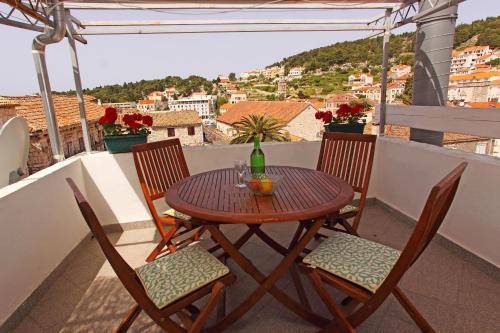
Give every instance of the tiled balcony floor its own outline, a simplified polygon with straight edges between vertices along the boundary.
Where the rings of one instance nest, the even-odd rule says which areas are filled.
[[[469,333],[500,333],[500,276],[498,270],[488,269],[457,250],[433,241],[419,260],[406,275],[400,285],[438,332]],[[132,302],[103,256],[95,240],[90,240],[70,261],[33,309],[25,317],[14,332],[108,332],[115,328]],[[270,296],[265,296],[251,311],[230,328],[227,332],[288,332],[316,332],[316,328],[300,319],[283,307]],[[366,209],[359,231],[363,236],[400,249],[407,239],[411,231],[410,225],[397,219],[381,206],[373,205]],[[359,328],[359,332],[419,332],[419,330],[393,297],[391,296],[377,312]],[[109,235],[120,252],[132,266],[141,265],[157,239],[154,228],[133,230]],[[269,272],[281,258],[258,239],[254,238],[242,249],[262,271]],[[239,278],[228,291],[227,300],[229,309],[256,287],[256,283],[230,261],[229,265]],[[266,226],[266,230],[284,244],[289,241],[294,228],[289,224]],[[159,328],[142,313],[129,332],[160,332]],[[314,309],[326,315],[324,308],[307,281],[303,279]],[[244,231],[245,227],[231,226],[224,229],[233,240]],[[290,277],[286,277],[277,284],[295,297]]]

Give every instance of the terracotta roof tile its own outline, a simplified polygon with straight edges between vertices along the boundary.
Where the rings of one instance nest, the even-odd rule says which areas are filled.
[[[186,111],[168,111],[150,112],[146,112],[142,114],[153,116],[153,127],[180,127],[197,125],[201,125],[202,122],[196,111],[184,110]]]
[[[466,103],[466,105],[472,108],[500,108],[500,102],[470,102]]]
[[[217,121],[223,122],[231,125],[252,114],[261,115],[267,115],[280,121],[287,123],[289,122],[312,104],[301,102],[271,101],[248,101],[235,104],[225,113],[217,118]]]
[[[340,94],[336,94],[331,97],[328,100],[327,98],[327,103],[331,103],[340,102],[347,103],[358,99],[357,97],[351,94],[347,93],[342,93]]]
[[[470,74],[458,75],[451,75],[449,80],[451,81],[466,80],[495,77],[496,76],[500,76],[500,71],[492,71],[488,72],[482,72]]]
[[[140,100],[139,99],[138,104],[142,105],[151,104],[155,104],[155,101],[154,100],[144,99],[145,100]]]
[[[46,131],[47,127],[45,115],[43,109],[41,96],[0,96],[0,104],[17,104],[16,109],[17,115],[26,119],[30,127],[30,132],[41,131]],[[80,124],[79,108],[76,96],[53,95],[53,99],[58,126],[61,128]],[[87,119],[90,121],[98,120],[104,113],[104,108],[96,103],[96,99],[91,96],[84,96]]]

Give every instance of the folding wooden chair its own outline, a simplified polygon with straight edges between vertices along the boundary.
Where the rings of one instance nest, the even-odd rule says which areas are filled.
[[[324,331],[329,332],[339,331],[344,332],[355,332],[355,328],[375,312],[391,292],[423,332],[435,332],[431,326],[423,317],[397,285],[404,274],[418,258],[425,249],[436,233],[446,215],[455,195],[462,174],[467,165],[464,161],[433,187],[420,217],[410,238],[402,252],[386,246],[343,232],[337,232],[327,239],[303,259],[302,269],[311,280],[314,287],[334,318]],[[340,308],[326,289],[324,283],[331,285],[349,296],[347,302],[343,302],[346,308]]]
[[[222,295],[225,287],[235,281],[235,277],[225,265],[207,251],[197,244],[187,246],[171,254],[160,258],[136,269],[132,269],[120,255],[111,243],[105,233],[94,212],[71,178],[66,178],[67,181],[73,192],[78,205],[91,231],[122,284],[137,303],[130,309],[115,332],[126,332],[142,310],[146,312],[156,324],[166,331],[178,333],[185,332],[199,332]],[[200,310],[191,304],[207,295],[210,295],[207,304]],[[169,318],[176,314],[180,319],[184,327]]]
[[[354,191],[360,194],[359,199],[359,203],[347,205],[340,210],[339,216],[334,219],[328,218],[323,227],[332,230],[337,230],[335,224],[340,223],[349,233],[356,234],[365,204],[373,162],[376,142],[376,136],[350,133],[330,132],[324,132],[317,166],[317,170],[333,175],[342,179],[351,185]],[[347,220],[354,217],[352,227]],[[319,233],[315,236],[318,238],[325,235]]]
[[[142,191],[158,231],[162,238],[160,242],[146,259],[147,262],[154,260],[157,256],[166,251],[174,252],[178,246],[184,245],[194,240],[198,240],[203,231],[201,228],[190,237],[177,244],[172,243],[174,238],[189,232],[194,228],[189,221],[190,217],[182,214],[171,209],[163,213],[159,213],[156,208],[154,202],[159,199],[163,200],[166,192],[172,184],[182,179],[190,176],[179,139],[173,139],[143,144],[135,145],[132,148],[135,165]]]

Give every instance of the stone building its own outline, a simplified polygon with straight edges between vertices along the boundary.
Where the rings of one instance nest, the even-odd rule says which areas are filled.
[[[469,74],[455,75],[450,75],[448,94],[448,101],[475,102],[484,102],[491,101],[495,102],[499,100],[500,96],[500,71],[490,71],[488,72],[481,72]]]
[[[317,110],[313,105],[307,102],[275,101],[248,101],[235,104],[227,111],[217,118],[217,127],[221,132],[230,137],[234,137],[238,131],[235,123],[253,114],[260,115],[266,115],[286,124],[284,131],[289,133],[292,139],[298,141],[302,140],[311,141],[320,140],[323,127],[323,123],[315,118],[315,114]]]
[[[153,116],[153,123],[152,132],[148,139],[149,142],[157,141],[175,138],[179,138],[182,145],[188,146],[203,145],[203,132],[202,121],[198,114],[198,112],[190,110],[185,111],[174,111],[150,112],[145,114]]]
[[[22,96],[18,97],[0,96],[0,105],[4,105],[0,110],[0,120],[12,116],[17,116],[25,118],[28,123],[30,131],[30,146],[28,160],[28,168],[30,175],[53,164],[52,152],[49,140],[46,121],[40,96]],[[61,139],[64,150],[65,157],[69,157],[79,153],[85,150],[79,114],[79,108],[76,96],[69,96],[53,95],[53,101]],[[98,124],[98,120],[104,113],[104,108],[96,103],[96,98],[89,96],[85,96],[84,100],[93,150],[104,150],[103,135],[102,127]],[[5,108],[6,103],[11,105]]]

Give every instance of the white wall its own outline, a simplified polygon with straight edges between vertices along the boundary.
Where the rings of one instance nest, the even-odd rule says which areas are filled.
[[[308,106],[305,110],[298,115],[292,120],[290,121],[284,129],[285,130],[296,136],[298,136],[308,141],[314,141],[321,140],[320,131],[323,130],[323,122],[315,118],[315,114],[317,111],[314,107]]]
[[[49,275],[84,237],[89,231],[75,203],[72,193],[64,179],[71,176],[81,189],[85,191],[79,158],[75,157],[43,170],[17,183],[0,189],[0,322],[0,326]]]
[[[374,196],[403,213],[415,219],[419,217],[431,188],[443,177],[461,162],[465,161],[469,162],[452,206],[438,233],[500,268],[500,207],[499,203],[500,193],[500,158],[473,154],[424,144],[386,137],[379,139],[377,143],[375,163],[371,181],[370,196]]]
[[[124,224],[132,222],[150,221],[151,217],[141,191],[134,164],[132,154],[110,154],[105,152],[82,156],[82,163],[87,196],[102,224]],[[249,162],[249,157],[253,147],[251,143],[242,145],[221,145],[197,147],[187,147],[183,149],[191,175],[215,169],[228,167],[233,168],[235,160],[245,160]],[[261,147],[265,154],[267,165],[289,165],[315,168],[320,146],[319,142],[278,143],[262,143]],[[293,153],[290,153],[290,147],[293,147]]]

